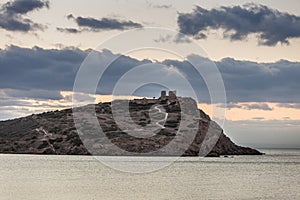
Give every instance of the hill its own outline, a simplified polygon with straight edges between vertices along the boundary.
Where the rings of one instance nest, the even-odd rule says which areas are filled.
[[[0,122],[0,153],[33,154],[83,155],[139,155],[186,156],[199,156],[242,155],[262,155],[259,151],[249,148],[236,145],[224,134],[220,126],[201,110],[197,108],[196,102],[190,98],[172,97],[165,96],[158,99],[141,99],[130,101],[122,100],[106,103],[102,103],[75,108],[37,114],[17,119]],[[129,104],[130,118],[134,123],[129,123],[124,119],[124,124],[126,124],[127,131],[119,127],[113,117],[113,113],[124,113],[122,105]],[[147,137],[147,126],[150,130],[157,129],[154,135]],[[97,127],[89,122],[92,117],[97,119]],[[127,134],[130,129],[137,137]],[[185,116],[196,115],[198,117],[191,119]],[[185,113],[181,112],[183,107],[188,108]],[[99,126],[103,132],[99,135]],[[190,133],[196,131],[194,136]],[[133,128],[137,126],[141,129]]]

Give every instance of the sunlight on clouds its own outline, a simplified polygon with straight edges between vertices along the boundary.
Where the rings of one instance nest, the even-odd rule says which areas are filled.
[[[185,59],[180,56],[179,56],[172,52],[170,52],[164,49],[157,49],[145,48],[141,48],[143,49],[138,49],[124,54],[126,55],[139,60],[143,60],[144,59],[154,61],[159,61],[159,62],[163,61],[167,59],[178,60],[182,61]]]
[[[226,118],[229,120],[237,121],[238,120],[256,120],[260,118],[260,120],[284,120],[288,118],[288,119],[293,120],[300,120],[300,109],[285,108],[277,106],[277,103],[266,103],[268,102],[264,103],[267,104],[273,110],[269,110],[251,109],[237,108],[227,109]],[[255,102],[250,102],[249,105],[258,104]],[[241,106],[246,103],[240,103],[236,104]]]
[[[75,94],[71,91],[61,91],[61,95],[62,95],[65,101],[69,103],[70,107],[72,106],[72,101],[75,100],[82,100],[82,105],[86,105],[88,103],[94,103],[94,104],[107,102],[111,102],[112,100],[123,99],[129,99],[131,100],[137,98],[141,98],[143,97],[133,96],[121,96],[105,95],[91,94],[79,93]],[[73,102],[77,105],[80,105],[80,102]],[[72,99],[73,95],[74,95],[77,97],[74,99]],[[79,96],[80,94],[80,97],[77,96]]]
[[[241,103],[235,103],[236,107],[232,108],[226,108],[226,120],[234,121],[251,120],[257,120],[255,121],[262,120],[260,121],[269,120],[300,120],[300,109],[291,108],[287,108],[280,106],[279,107],[277,103],[261,102],[257,103],[257,102],[246,102]],[[212,116],[213,112],[213,110],[217,110],[220,105],[221,104],[210,105],[212,104],[206,104],[200,103],[202,104],[198,104],[198,107],[211,116]],[[250,109],[249,110],[249,106],[254,105],[259,105],[263,104],[267,104],[272,110]],[[248,107],[243,107],[244,105],[248,105]]]

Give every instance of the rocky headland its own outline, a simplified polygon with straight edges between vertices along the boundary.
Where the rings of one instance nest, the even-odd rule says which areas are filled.
[[[185,98],[177,97],[171,93],[168,97],[164,92],[161,97],[157,99],[138,99],[130,101],[122,100],[106,103],[101,103],[94,105],[89,105],[72,109],[35,114],[26,117],[0,122],[0,153],[15,154],[45,154],[68,155],[136,155],[171,156],[209,156],[232,155],[260,155],[263,153],[251,148],[238,146],[229,139],[223,132],[220,126],[201,110],[197,108],[196,102],[190,98]],[[128,105],[130,117],[123,120],[127,131],[119,127],[114,119],[114,113],[123,113],[123,103]],[[150,127],[151,131],[157,129],[154,135],[148,137],[143,127]],[[97,120],[97,126],[89,122],[90,117]],[[126,132],[134,131],[134,134],[142,137],[134,137]],[[185,106],[185,113],[181,112]],[[101,126],[101,134],[98,133]],[[114,149],[120,149],[123,151],[118,151]],[[131,123],[126,122],[131,119]],[[165,148],[169,144],[170,148]],[[140,127],[138,130],[134,127]],[[190,134],[193,131],[195,135]]]

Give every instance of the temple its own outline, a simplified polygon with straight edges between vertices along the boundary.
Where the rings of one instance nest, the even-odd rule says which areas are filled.
[[[152,103],[156,104],[154,103],[159,103],[163,101],[165,101],[170,102],[168,103],[175,102],[177,99],[176,92],[175,90],[171,91],[171,89],[168,93],[168,96],[167,93],[164,89],[162,92],[161,90],[161,93],[160,97],[156,99],[155,97],[152,99],[145,98],[145,97],[141,99],[134,99],[133,102],[137,104],[145,104]]]

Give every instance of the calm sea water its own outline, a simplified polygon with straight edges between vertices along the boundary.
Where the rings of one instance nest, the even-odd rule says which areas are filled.
[[[47,156],[25,155],[0,155],[0,199],[26,199],[30,200],[41,199],[85,200],[94,199],[173,199],[239,199],[289,199],[293,200],[300,199],[300,150],[261,150],[268,155],[260,156],[238,156],[226,158],[182,158],[164,169],[155,172],[143,174],[132,174],[117,171],[103,165],[93,157],[77,156]]]

